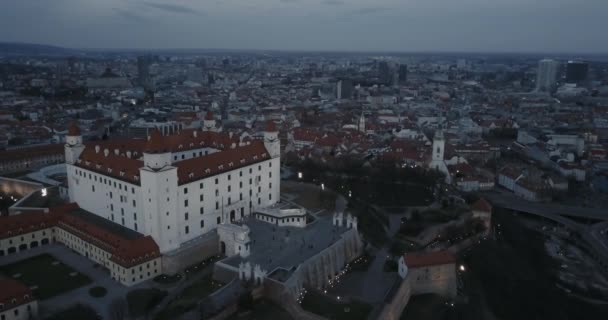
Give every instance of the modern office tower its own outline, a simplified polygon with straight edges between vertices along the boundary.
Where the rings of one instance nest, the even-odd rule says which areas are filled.
[[[539,61],[539,64],[537,73],[536,90],[545,92],[552,90],[555,85],[559,63],[557,61],[550,59],[544,59]]]
[[[581,61],[568,61],[566,68],[566,83],[578,83],[586,80],[588,71],[588,63]]]
[[[385,84],[388,85],[392,83],[392,76],[390,70],[389,64],[385,61],[380,61],[378,67],[378,76],[380,81]]]
[[[343,99],[348,99],[352,98],[354,88],[353,87],[352,81],[347,79],[343,79],[345,80],[340,80],[337,82],[336,89],[336,97],[338,100]]]
[[[400,64],[398,73],[399,77],[399,83],[403,83],[402,84],[407,82],[407,76],[408,70],[407,65],[401,65]]]

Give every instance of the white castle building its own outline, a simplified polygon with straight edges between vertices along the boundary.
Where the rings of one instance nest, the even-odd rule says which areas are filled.
[[[79,128],[71,126],[66,139],[65,152],[70,202],[76,202],[82,209],[147,236],[151,236],[163,254],[177,250],[184,244],[216,229],[218,225],[242,219],[258,209],[273,205],[280,200],[280,143],[277,129],[273,122],[268,122],[263,140],[241,140],[235,135],[219,132],[212,117],[206,117],[202,130],[185,130],[173,135],[163,136],[155,129],[148,138],[105,141],[84,145]]]

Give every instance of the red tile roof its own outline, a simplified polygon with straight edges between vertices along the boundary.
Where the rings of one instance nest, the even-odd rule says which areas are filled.
[[[214,116],[212,112],[210,111],[208,111],[205,116],[204,120],[214,120]]]
[[[1,151],[0,154],[0,162],[7,161],[13,161],[29,159],[54,155],[64,154],[64,146],[60,144],[53,144],[49,145],[39,146],[35,147],[18,149]]]
[[[209,155],[189,159],[173,163],[178,169],[178,181],[180,185],[235,169],[270,159],[269,155],[262,141],[258,140],[254,140],[249,145],[237,147],[209,154]]]
[[[68,130],[68,136],[79,136],[81,135],[81,131],[79,127],[77,126],[75,122],[72,122],[69,127]]]
[[[268,122],[267,120],[265,131],[268,132],[277,132],[278,130],[274,121],[270,120]]]
[[[409,253],[404,255],[405,264],[406,264],[408,268],[412,268],[432,266],[451,264],[456,263],[456,258],[451,252],[447,251],[436,251],[438,252],[420,253]]]
[[[136,236],[131,238],[127,238],[119,233],[95,224],[80,216],[78,212],[79,207],[75,202],[58,207],[52,208],[47,214],[41,211],[24,213],[12,216],[0,217],[0,239],[9,238],[23,234],[57,226],[111,253],[111,260],[126,268],[160,257],[159,247],[150,236],[144,236],[133,232]]]
[[[490,212],[492,211],[492,207],[490,203],[485,200],[484,198],[481,198],[475,202],[472,206],[472,210],[477,211],[486,212]]]
[[[0,279],[0,288],[2,288],[0,291],[0,304],[4,306],[0,308],[0,312],[3,312],[32,301],[35,300],[30,289],[26,286],[20,282],[12,279]]]

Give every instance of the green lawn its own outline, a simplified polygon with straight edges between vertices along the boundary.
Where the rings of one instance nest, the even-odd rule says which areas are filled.
[[[49,317],[45,318],[45,320],[94,320],[98,319],[96,312],[91,308],[84,305],[78,304],[52,315]]]
[[[11,264],[0,266],[0,274],[10,278],[17,279],[30,287],[37,286],[33,291],[34,295],[39,299],[43,300],[89,284],[92,281],[85,275],[80,273],[59,261],[49,254],[42,254]],[[76,272],[73,277],[69,274]],[[20,274],[19,278],[14,276]]]
[[[352,300],[347,303],[338,302],[320,293],[313,291],[309,291],[305,296],[302,302],[302,307],[308,311],[333,320],[366,320],[372,308],[371,306],[365,303]]]
[[[136,289],[128,292],[127,297],[127,301],[129,310],[129,314],[133,317],[139,317],[144,315],[150,311],[155,306],[164,299],[168,292],[155,288],[150,288],[148,289]]]
[[[174,319],[178,316],[187,312],[195,308],[200,301],[224,285],[211,279],[211,277],[204,277],[189,287],[185,288],[179,296],[168,304],[162,311],[158,313],[155,319],[158,320],[165,320]]]

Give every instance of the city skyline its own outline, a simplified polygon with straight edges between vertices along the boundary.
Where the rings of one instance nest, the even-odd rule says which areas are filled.
[[[72,48],[142,49],[206,48],[211,49],[246,50],[402,52],[483,52],[586,53],[595,54],[608,52],[608,45],[598,40],[608,25],[601,13],[608,9],[607,2],[593,0],[585,1],[584,5],[567,0],[552,1],[544,0],[531,4],[520,0],[512,1],[497,0],[490,3],[473,0],[462,1],[456,4],[444,0],[399,2],[390,0],[378,1],[371,5],[361,1],[319,0],[257,0],[246,4],[238,1],[217,1],[210,3],[191,1],[162,2],[158,1],[105,1],[101,3],[90,1],[61,0],[47,3],[28,1],[0,4],[0,41],[48,44]],[[35,27],[29,22],[34,15],[38,19]]]

